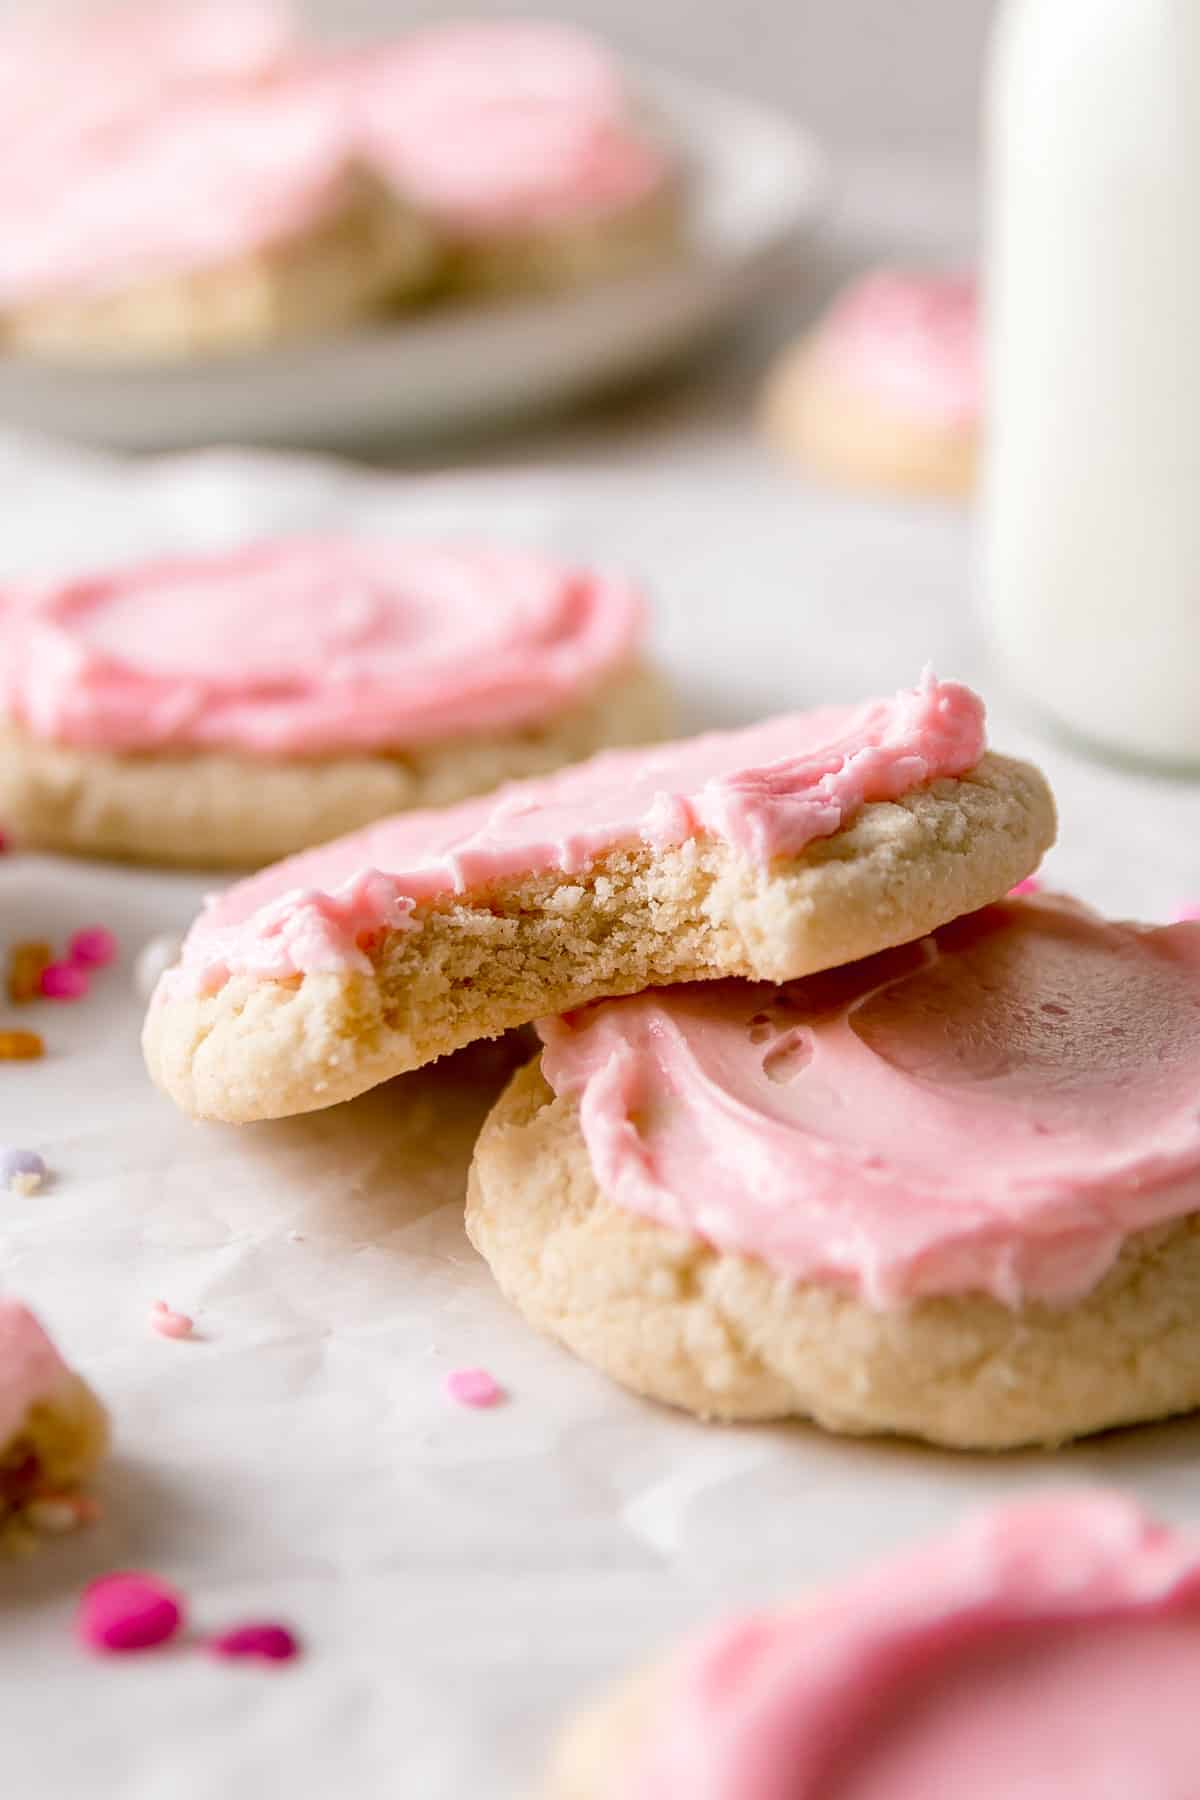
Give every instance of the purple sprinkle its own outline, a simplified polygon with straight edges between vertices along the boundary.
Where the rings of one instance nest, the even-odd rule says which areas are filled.
[[[32,1191],[41,1186],[47,1177],[47,1167],[42,1157],[34,1151],[13,1147],[0,1147],[0,1186],[17,1191]]]
[[[207,1640],[207,1647],[213,1654],[227,1658],[255,1657],[275,1661],[287,1661],[299,1654],[300,1645],[293,1633],[285,1627],[277,1624],[249,1624],[231,1630]]]

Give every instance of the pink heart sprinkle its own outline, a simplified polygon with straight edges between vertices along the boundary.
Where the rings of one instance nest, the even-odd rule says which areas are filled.
[[[1016,884],[1009,892],[1009,897],[1017,897],[1037,894],[1042,891],[1043,884],[1037,876],[1031,876]]]
[[[445,1381],[445,1389],[450,1398],[464,1406],[480,1409],[489,1408],[506,1399],[505,1392],[485,1369],[465,1368],[450,1372]]]
[[[89,977],[85,968],[73,963],[52,963],[42,970],[39,979],[39,990],[44,997],[59,1000],[78,1000],[88,993]]]
[[[118,952],[117,940],[111,931],[101,926],[93,926],[81,930],[74,934],[68,946],[68,959],[71,964],[88,968],[104,968],[116,959]]]
[[[255,1657],[275,1661],[287,1661],[299,1654],[300,1646],[294,1634],[282,1625],[265,1623],[241,1626],[207,1640],[206,1647],[215,1655],[227,1658]]]
[[[116,1654],[156,1647],[173,1637],[184,1621],[184,1604],[181,1595],[154,1575],[137,1572],[118,1572],[93,1582],[84,1591],[76,1616],[76,1634],[87,1647],[103,1654]]]

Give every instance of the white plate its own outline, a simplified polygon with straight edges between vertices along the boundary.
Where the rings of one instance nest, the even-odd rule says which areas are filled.
[[[825,163],[814,141],[782,115],[674,76],[646,70],[638,84],[687,159],[693,189],[687,251],[675,261],[559,297],[455,305],[340,336],[255,355],[156,367],[67,367],[21,358],[0,358],[0,421],[114,448],[181,447],[221,441],[341,444],[379,439],[423,438],[543,412],[642,374],[693,348],[746,308],[818,215],[825,187]]]

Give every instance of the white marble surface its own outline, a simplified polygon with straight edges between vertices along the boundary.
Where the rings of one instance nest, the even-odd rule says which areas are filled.
[[[145,938],[184,925],[205,882],[14,856],[0,860],[0,938],[108,922],[127,954],[82,1006],[40,1011],[52,1054],[43,1065],[0,1067],[0,1137],[42,1147],[56,1174],[47,1192],[0,1208],[0,1282],[33,1300],[110,1401],[118,1429],[99,1528],[0,1574],[0,1707],[7,1793],[51,1800],[253,1800],[357,1794],[423,1800],[524,1800],[554,1721],[582,1695],[692,1621],[841,1569],[956,1518],[967,1505],[1039,1486],[1110,1480],[1180,1519],[1199,1516],[1196,1423],[1125,1433],[1052,1456],[956,1457],[906,1445],[842,1443],[807,1429],[714,1430],[639,1403],[525,1330],[496,1294],[461,1232],[463,1181],[471,1134],[499,1078],[489,1058],[460,1060],[311,1119],[240,1131],[190,1126],[150,1090],[140,1067],[130,959]],[[748,442],[661,424],[637,459],[575,445],[574,466],[428,479],[356,475],[342,467],[212,456],[125,469],[0,443],[0,574],[295,527],[490,529],[630,566],[652,585],[658,645],[695,724],[907,683],[925,661],[991,688],[968,607],[968,528],[957,512],[827,495],[769,467]],[[1062,838],[1051,876],[1107,908],[1160,918],[1200,888],[1200,789],[1096,766],[1029,727],[1003,695],[994,695],[993,740],[1042,759],[1062,798]],[[307,1657],[286,1670],[232,1669],[188,1651],[98,1667],[71,1644],[71,1603],[93,1573],[146,1564],[186,1587],[201,1626],[279,1615],[304,1633]],[[500,1412],[460,1413],[442,1397],[443,1374],[459,1363],[487,1365],[512,1393]],[[174,1344],[151,1335],[145,1313],[158,1296],[198,1317],[200,1341]]]

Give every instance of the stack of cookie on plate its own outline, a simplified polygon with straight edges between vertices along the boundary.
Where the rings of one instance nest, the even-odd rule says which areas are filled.
[[[306,40],[282,7],[263,0],[114,0],[75,19],[11,29],[0,38],[0,139],[8,139],[0,190],[0,348],[64,360],[171,359],[261,346],[340,327],[438,293],[555,287],[619,271],[676,249],[683,215],[677,159],[639,113],[620,68],[599,43],[565,26],[524,21],[432,26],[385,44],[341,51]]]

